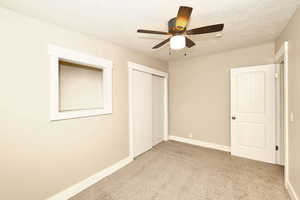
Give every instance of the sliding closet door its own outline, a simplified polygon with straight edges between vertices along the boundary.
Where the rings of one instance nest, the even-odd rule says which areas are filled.
[[[132,116],[133,120],[132,124],[133,138],[133,152],[135,157],[148,150],[152,148],[152,75],[150,74],[134,70],[132,73]]]
[[[153,146],[163,141],[164,137],[164,88],[164,78],[158,76],[152,75],[152,115],[153,141]]]

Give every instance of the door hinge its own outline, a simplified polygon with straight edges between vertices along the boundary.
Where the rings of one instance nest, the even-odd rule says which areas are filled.
[[[275,73],[275,79],[278,79],[279,75],[279,73]]]
[[[279,146],[277,144],[275,147],[276,152],[277,151],[279,150]]]

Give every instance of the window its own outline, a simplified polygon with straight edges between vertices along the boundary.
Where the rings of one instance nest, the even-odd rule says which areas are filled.
[[[51,103],[50,120],[58,120],[99,115],[112,113],[112,63],[111,61],[65,49],[50,44],[48,50],[51,61]]]

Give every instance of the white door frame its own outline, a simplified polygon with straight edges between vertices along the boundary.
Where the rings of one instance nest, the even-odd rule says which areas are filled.
[[[132,74],[133,70],[135,70],[159,76],[163,78],[164,78],[164,141],[168,141],[168,73],[138,64],[132,62],[128,62],[128,79],[129,83],[128,87],[129,95],[128,94],[129,100],[129,154],[130,158],[134,158],[133,143],[133,133],[132,129],[133,125],[132,108],[133,108],[132,103]]]
[[[284,88],[282,88],[283,84],[283,75],[281,69],[281,64],[276,64],[275,67],[275,97],[276,101],[275,104],[276,120],[275,118],[276,124],[275,130],[276,132],[276,140],[275,145],[280,148],[276,151],[276,157],[275,164],[282,165],[284,166],[284,160],[282,156],[282,147],[284,151],[284,144],[283,146],[281,145],[282,139],[284,140],[281,135],[284,131],[282,112],[283,104],[282,106],[283,101],[282,92]]]
[[[284,123],[284,131],[285,139],[284,144],[285,148],[284,173],[284,178],[286,188],[289,181],[289,150],[288,152],[289,146],[289,110],[288,85],[288,42],[286,41],[276,53],[275,58],[275,63],[277,64],[284,63],[284,84],[284,111],[283,115]]]

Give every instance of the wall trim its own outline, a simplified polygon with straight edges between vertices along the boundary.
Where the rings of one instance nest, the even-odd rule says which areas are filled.
[[[194,145],[203,147],[208,148],[214,149],[227,152],[230,152],[230,148],[229,146],[221,145],[213,143],[204,142],[199,140],[191,139],[180,137],[170,135],[169,138],[169,140],[172,140],[185,143]]]
[[[48,198],[47,200],[66,200],[72,197],[96,183],[106,177],[110,175],[129,164],[129,163],[133,161],[133,158],[129,156],[129,157],[126,158],[118,162],[107,168],[106,168],[99,172],[91,176],[72,186],[63,191],[60,192]]]
[[[132,62],[129,61],[128,64],[128,68],[140,71],[145,72],[156,75],[161,76],[165,78],[168,78],[168,73],[166,72],[149,67],[139,64]]]
[[[289,181],[286,183],[286,188],[292,200],[299,200],[299,199],[293,187]]]

